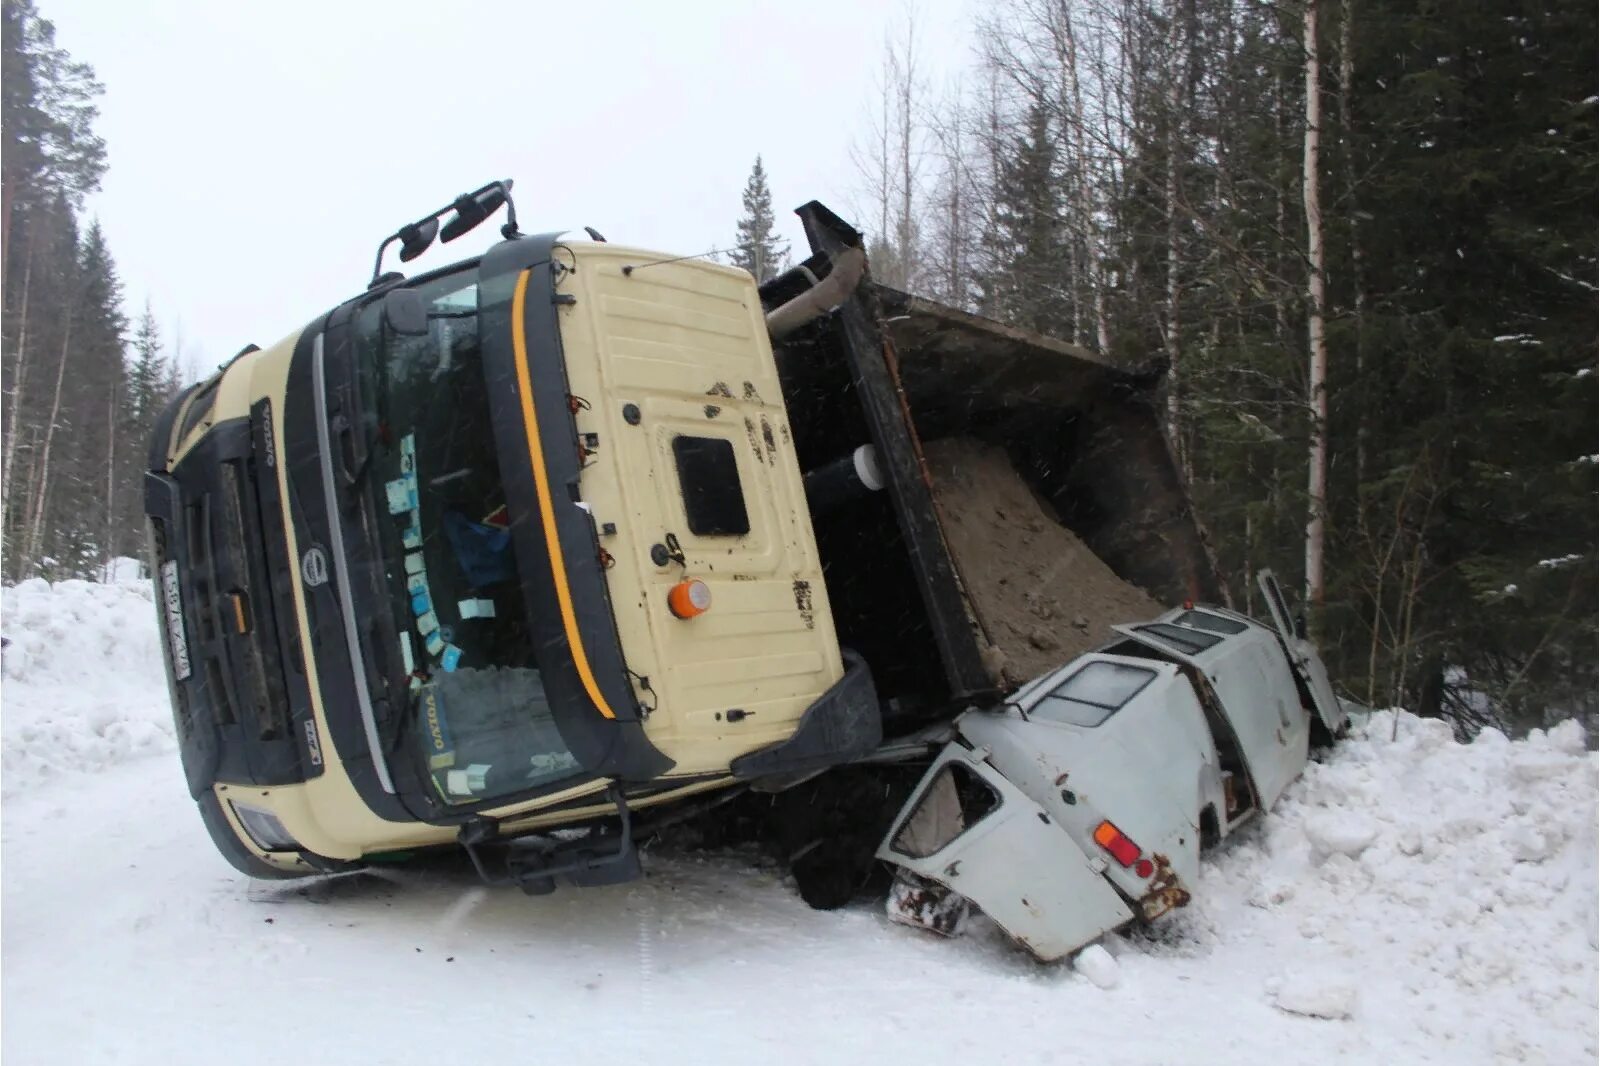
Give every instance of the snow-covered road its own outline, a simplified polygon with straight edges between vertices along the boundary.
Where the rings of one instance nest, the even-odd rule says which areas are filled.
[[[1512,744],[1495,733],[1459,746],[1438,723],[1386,715],[1306,775],[1269,819],[1234,840],[1208,864],[1194,904],[1158,936],[1111,938],[1096,965],[1040,967],[983,925],[953,943],[891,925],[874,906],[813,913],[777,872],[741,856],[647,855],[644,882],[537,898],[479,886],[468,868],[445,865],[290,883],[249,882],[217,857],[185,792],[172,746],[148,585],[33,584],[4,590],[3,835],[3,1058],[15,1063],[542,1062],[854,1062],[878,1055],[935,1063],[1593,1062],[1596,1056],[1596,759],[1567,727]]]

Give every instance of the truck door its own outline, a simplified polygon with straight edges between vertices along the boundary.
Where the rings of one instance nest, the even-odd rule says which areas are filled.
[[[1262,570],[1258,576],[1258,583],[1276,628],[1290,652],[1291,664],[1296,674],[1305,685],[1311,696],[1317,715],[1332,736],[1338,736],[1344,727],[1347,716],[1333,689],[1324,664],[1314,646],[1296,634],[1285,598],[1274,574],[1269,570]]]
[[[957,742],[949,744],[930,768],[878,849],[877,857],[938,883],[968,899],[1043,962],[1057,960],[1132,920],[1133,914],[1103,875],[1104,864],[1095,865],[1043,809],[986,762],[983,749],[974,751]],[[961,802],[961,817],[932,819],[941,829],[930,834],[925,825],[910,825],[924,803],[939,803],[938,792],[948,790],[951,778]]]

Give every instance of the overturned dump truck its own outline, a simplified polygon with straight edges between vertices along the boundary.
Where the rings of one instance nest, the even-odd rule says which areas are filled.
[[[1230,699],[1267,707],[1295,670],[1275,743],[1304,761],[1303,726],[1322,705],[1316,665],[1285,619],[1276,633],[1221,608],[1205,616],[1248,627],[1254,675],[1226,691],[1206,664],[1112,624],[1157,616],[1161,603],[1226,599],[1154,412],[1159,374],[1122,371],[1081,350],[874,285],[858,233],[816,202],[799,209],[813,255],[764,287],[732,268],[590,240],[520,233],[507,180],[470,192],[385,239],[368,288],[265,350],[252,346],[171,403],[152,437],[144,503],[177,733],[186,782],[218,851],[251,877],[298,877],[462,847],[485,879],[535,892],[639,877],[638,840],[672,822],[733,816],[733,796],[758,797],[769,837],[788,840],[797,875],[824,856],[846,894],[859,886],[860,857],[789,813],[828,797],[868,846],[897,869],[895,913],[948,932],[969,899],[1047,959],[1107,929],[1181,904],[1192,881],[1189,841],[1218,836],[1273,796]],[[1192,830],[1176,844],[1126,802],[1066,783],[1093,770],[1063,763],[1049,799],[1002,751],[1070,761],[1090,757],[1029,738],[1044,709],[1101,691],[1106,667],[1157,675],[1147,694],[1198,708],[1191,803],[1175,804]],[[505,208],[504,239],[481,256],[411,278],[382,270],[391,245],[404,263]],[[848,774],[898,781],[904,812],[853,804]],[[1136,763],[1134,794],[1171,792],[1174,758]],[[1027,889],[1061,864],[1077,869],[1042,910]],[[970,808],[976,782],[992,789],[987,810]],[[1022,799],[1039,808],[1020,836]]]

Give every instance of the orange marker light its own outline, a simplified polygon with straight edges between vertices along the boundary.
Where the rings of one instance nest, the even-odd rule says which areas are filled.
[[[1124,867],[1130,866],[1141,857],[1141,849],[1112,823],[1108,821],[1102,821],[1094,830],[1093,837],[1097,844],[1106,850]]]
[[[673,615],[681,619],[689,619],[704,613],[711,606],[711,592],[705,582],[697,579],[686,579],[673,586],[668,595],[668,605]]]

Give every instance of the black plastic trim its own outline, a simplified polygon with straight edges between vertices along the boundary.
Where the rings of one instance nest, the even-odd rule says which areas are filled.
[[[850,650],[844,650],[845,674],[805,711],[794,734],[788,740],[736,758],[730,766],[735,779],[750,780],[767,776],[811,773],[858,759],[876,751],[882,740],[882,723],[875,685],[866,662]]]
[[[558,268],[552,254],[560,234],[550,233],[497,244],[483,257],[479,280],[479,331],[486,376],[498,386],[490,389],[491,420],[509,507],[514,547],[543,682],[556,726],[579,764],[592,775],[634,782],[651,781],[669,771],[674,763],[649,742],[622,652],[593,519],[584,509],[569,505],[578,497],[581,465],[554,295]],[[547,542],[521,401],[513,330],[522,330],[557,543]],[[607,719],[588,691],[573,658],[550,561],[552,548],[562,555],[578,635],[599,695],[615,716]],[[519,277],[528,272],[523,322],[513,322],[513,299]]]
[[[836,312],[841,342],[882,469],[887,478],[890,497],[951,692],[955,699],[991,699],[999,695],[983,664],[935,507],[921,449],[912,425],[890,341],[866,276]],[[815,200],[797,209],[812,250],[833,257],[848,249],[862,246],[862,235]]]

